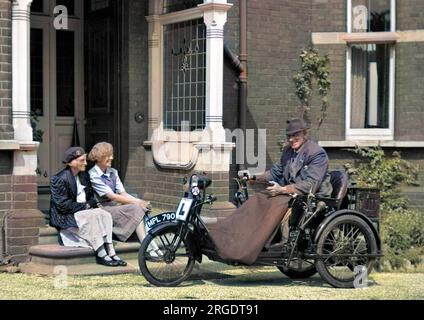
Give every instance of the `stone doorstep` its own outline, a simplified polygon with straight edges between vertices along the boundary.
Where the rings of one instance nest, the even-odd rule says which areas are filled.
[[[82,276],[107,275],[115,275],[131,273],[138,273],[138,264],[137,260],[132,260],[126,260],[128,265],[124,267],[109,267],[101,265],[94,263],[89,263],[70,265],[53,265],[36,263],[32,262],[26,263],[21,263],[19,266],[20,272],[24,273],[51,276],[60,274],[63,275],[65,270],[67,275]]]
[[[50,244],[46,245],[40,245],[32,246],[29,251],[29,255],[33,258],[42,258],[53,261],[58,260],[70,260],[76,258],[86,258],[95,259],[95,255],[93,250],[89,248],[75,247],[70,247],[62,246],[58,244]],[[130,242],[126,243],[120,242],[114,242],[116,252],[119,255],[136,252],[137,254],[140,247],[140,243],[136,242]]]

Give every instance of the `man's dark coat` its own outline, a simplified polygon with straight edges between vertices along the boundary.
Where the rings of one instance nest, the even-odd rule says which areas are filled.
[[[291,185],[301,193],[306,194],[310,192],[312,187],[312,192],[320,196],[331,196],[332,188],[330,181],[330,176],[328,173],[328,156],[324,149],[314,142],[310,140],[305,142],[296,155],[295,151],[290,147],[284,148],[280,161],[271,168],[270,172],[272,180],[284,186],[287,185]],[[295,176],[290,178],[290,162],[293,157],[295,158],[293,165],[295,169]]]

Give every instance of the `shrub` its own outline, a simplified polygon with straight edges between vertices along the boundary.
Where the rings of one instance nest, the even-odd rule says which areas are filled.
[[[408,265],[414,269],[424,262],[424,213],[410,210],[391,212],[383,216],[381,223],[380,234],[383,245],[383,249],[384,257],[381,262],[381,267],[387,271],[387,269],[407,269]]]
[[[361,148],[357,147],[356,149],[347,149],[361,156],[362,160],[358,165],[352,166],[348,164],[349,172],[359,187],[366,187],[379,188],[381,195],[381,212],[401,211],[407,209],[408,203],[407,198],[400,189],[401,186],[406,184],[411,185],[417,185],[415,178],[418,171],[412,164],[405,160],[401,159],[400,153],[396,151],[388,158],[380,147]]]

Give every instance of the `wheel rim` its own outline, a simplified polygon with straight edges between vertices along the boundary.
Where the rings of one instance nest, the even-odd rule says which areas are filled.
[[[190,264],[191,258],[187,252],[184,241],[181,241],[179,235],[172,232],[162,234],[156,235],[150,239],[151,240],[144,253],[144,258],[146,266],[151,276],[160,282],[168,283],[179,280],[186,275],[188,269]]]
[[[320,254],[327,255],[331,254],[348,255],[354,255],[369,254],[371,250],[367,235],[363,229],[356,224],[348,223],[340,223],[331,229],[326,236],[321,247]],[[357,267],[362,269],[362,267],[368,268],[371,260],[367,257],[344,256],[346,257],[324,257],[323,262],[329,274],[334,278],[340,281],[347,282],[353,281],[358,271]]]

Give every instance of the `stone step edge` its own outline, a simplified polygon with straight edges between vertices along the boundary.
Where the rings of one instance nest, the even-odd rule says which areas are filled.
[[[31,262],[23,263],[19,264],[19,271],[23,273],[37,274],[42,275],[53,275],[63,273],[65,270],[67,275],[89,276],[102,275],[113,275],[133,273],[138,273],[140,272],[138,267],[137,260],[126,260],[128,263],[128,265],[124,267],[120,266],[118,267],[113,267],[103,266],[95,263],[72,265],[50,265]]]
[[[45,245],[37,245],[30,247],[29,252],[30,256],[34,256],[47,258],[58,259],[78,257],[88,257],[94,255],[94,251],[90,248],[74,247],[70,247],[62,246],[58,244],[47,244]],[[140,247],[140,243],[136,242],[126,243],[119,242],[121,243],[115,243],[115,250],[117,254],[125,253],[130,252],[134,252],[138,251]]]

